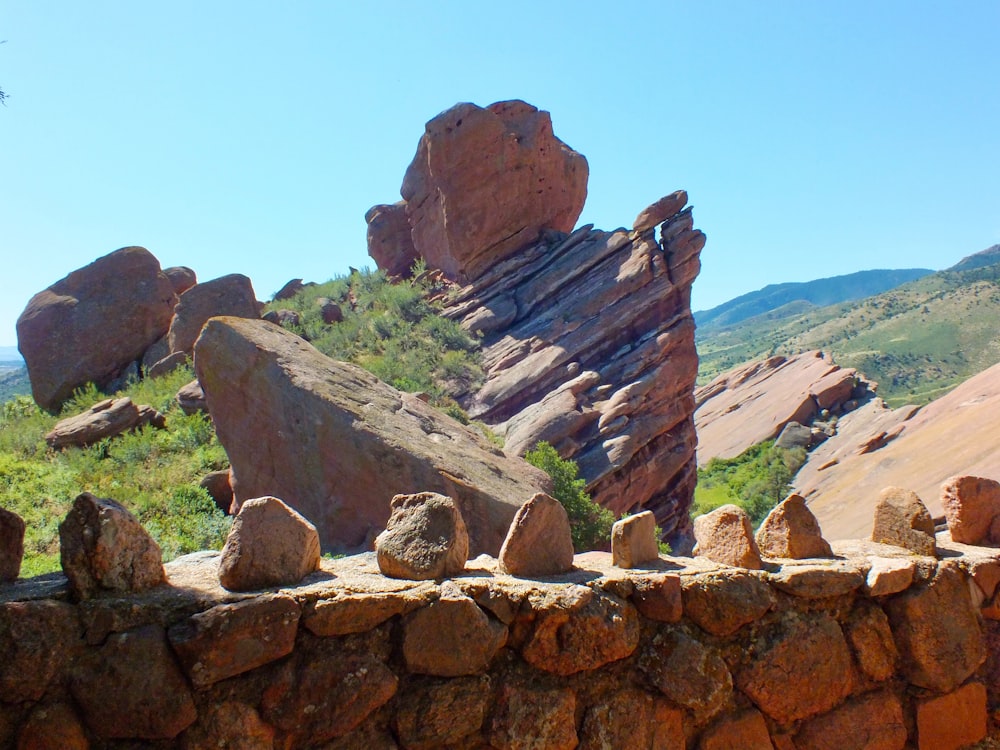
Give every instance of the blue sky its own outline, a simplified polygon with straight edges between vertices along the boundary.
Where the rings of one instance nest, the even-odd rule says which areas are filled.
[[[629,225],[641,208],[677,187],[689,190],[697,225],[709,235],[693,306],[702,310],[769,283],[802,280],[879,267],[945,267],[1000,240],[1000,76],[996,56],[1000,3],[990,2],[503,2],[348,3],[344,2],[68,2],[4,0],[0,14],[0,86],[10,97],[0,114],[0,346],[16,343],[14,324],[31,295],[96,258],[124,245],[143,244],[166,266],[190,265],[202,281],[235,271],[251,276],[259,298],[268,298],[289,278],[323,281],[368,261],[363,213],[374,203],[393,202],[426,120],[453,104],[520,98],[552,113],[556,135],[589,158],[589,197],[580,221],[608,229]]]

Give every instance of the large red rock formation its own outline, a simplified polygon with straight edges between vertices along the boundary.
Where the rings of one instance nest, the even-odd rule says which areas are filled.
[[[18,345],[26,363],[35,401],[43,408],[55,413],[76,389],[92,381],[102,388],[140,358],[146,350],[168,331],[177,299],[171,280],[164,274],[157,259],[143,247],[127,247],[115,251],[74,272],[32,297],[17,322]]]
[[[586,194],[587,162],[552,135],[549,115],[519,101],[482,108],[461,104],[430,121],[402,185],[412,244],[387,250],[400,206],[377,206],[369,212],[369,251],[381,266],[393,271],[393,259],[415,252],[462,287],[449,296],[443,313],[481,337],[486,381],[477,392],[457,395],[468,412],[504,435],[508,455],[522,455],[542,440],[552,443],[563,457],[576,459],[593,498],[616,513],[650,509],[677,550],[691,547],[689,509],[696,477],[693,391],[697,368],[689,294],[706,236],[694,227],[685,191],[677,191],[640,213],[633,230],[599,231],[587,226],[571,231]]]
[[[538,492],[551,489],[548,477],[522,460],[507,458],[478,435],[412,395],[399,392],[358,367],[328,359],[301,338],[265,321],[219,316],[208,321],[195,346],[195,368],[219,437],[231,461],[236,502],[269,495],[279,498],[315,524],[325,550],[352,548],[371,540],[385,527],[393,495],[405,492],[437,492],[454,498],[468,527],[472,553],[497,552],[518,507]]]
[[[698,459],[701,466],[713,458],[733,458],[754,445],[777,437],[788,423],[795,422],[808,425],[823,410],[838,411],[854,398],[867,393],[868,386],[853,368],[841,368],[819,350],[788,357],[780,356],[739,366],[721,375],[695,392],[697,408],[695,419],[698,435]]]
[[[404,258],[412,252],[456,280],[469,281],[538,238],[543,229],[571,231],[585,203],[588,172],[587,160],[554,136],[549,113],[518,100],[496,103],[484,108],[468,103],[458,104],[429,121],[414,158],[405,175],[401,189],[413,250],[409,250],[404,233],[400,238],[399,206],[379,206],[368,214],[370,251],[379,264],[397,270],[390,258]]]
[[[805,497],[829,539],[864,537],[870,535],[874,508],[884,487],[897,486],[915,491],[934,517],[943,516],[941,485],[952,476],[964,474],[1000,480],[1000,445],[995,438],[996,426],[1000,421],[1000,365],[995,365],[970,379],[948,394],[921,408],[905,406],[891,411],[878,399],[839,419],[835,436],[812,451],[795,480],[796,491]]]

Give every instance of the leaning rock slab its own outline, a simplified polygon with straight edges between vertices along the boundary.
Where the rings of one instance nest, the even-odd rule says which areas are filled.
[[[161,429],[167,425],[163,415],[149,405],[135,405],[129,397],[114,399],[104,399],[80,414],[59,421],[45,437],[46,442],[51,448],[58,449],[70,446],[87,446],[148,424]]]
[[[98,498],[88,492],[77,497],[70,511],[59,527],[61,563],[75,597],[88,600],[103,591],[134,593],[158,586],[165,581],[161,551],[158,545],[126,508],[114,500]]]
[[[652,204],[639,213],[633,224],[633,231],[642,232],[652,228],[677,214],[686,205],[688,198],[686,191],[682,190],[677,190]]]
[[[0,583],[11,582],[15,581],[19,574],[24,552],[24,546],[25,522],[16,514],[0,507]]]
[[[1000,515],[1000,482],[986,478],[971,476],[955,476],[946,481],[941,487],[941,500],[951,537],[953,541],[972,545],[978,545],[986,541],[995,543],[1000,540],[991,538],[990,531],[995,519]]]
[[[190,355],[200,332],[207,320],[216,316],[229,316],[253,319],[260,319],[259,309],[250,279],[242,274],[232,274],[195,285],[180,295],[169,330],[168,337],[171,353],[182,352]]]
[[[656,536],[656,522],[652,512],[645,511],[616,521],[612,528],[611,540],[613,565],[624,568],[636,568],[659,560],[659,551]]]
[[[390,515],[386,528],[375,540],[378,565],[383,574],[391,577],[412,580],[430,580],[456,575],[462,571],[468,558],[469,538],[462,515],[452,498],[430,492],[411,495],[395,495],[390,504]]]
[[[931,556],[935,555],[936,547],[934,523],[925,505],[914,492],[896,487],[888,487],[882,490],[875,512],[871,541],[902,547],[918,554]]]
[[[220,439],[232,463],[236,501],[274,493],[315,523],[325,550],[358,548],[386,527],[391,498],[402,491],[432,491],[454,498],[469,531],[471,554],[497,553],[519,505],[534,494],[552,489],[547,475],[522,460],[506,458],[480,436],[411,395],[400,393],[360,368],[330,360],[296,335],[266,323],[236,318],[213,318],[206,326],[196,346],[195,367]],[[262,440],[261,435],[284,436]]]
[[[485,108],[468,103],[458,104],[429,121],[401,186],[415,251],[432,267],[440,269],[450,278],[469,281],[539,237],[543,228],[571,232],[585,202],[589,169],[585,158],[554,136],[550,115],[520,100],[498,102]]]
[[[694,554],[726,565],[751,569],[761,569],[762,563],[759,550],[755,541],[749,517],[743,509],[730,503],[694,520],[694,533],[697,543]]]
[[[219,565],[219,580],[223,587],[235,591],[247,591],[266,587],[295,584],[320,566],[320,545],[317,531],[310,522],[276,497],[264,497],[246,501],[235,518],[223,549]]]
[[[545,493],[538,493],[526,502],[517,512],[499,553],[499,569],[509,574],[526,577],[555,575],[569,571],[573,566],[574,551],[568,514],[560,502]]]
[[[17,321],[18,346],[25,360],[34,399],[43,409],[55,413],[77,388],[91,381],[102,388],[133,363],[169,329],[177,299],[170,281],[153,255],[142,247],[128,247],[117,250],[70,274],[47,289],[33,296]]]
[[[762,554],[767,557],[796,559],[832,557],[832,551],[829,544],[823,537],[818,521],[808,508],[804,499],[796,494],[791,494],[771,511],[761,524],[756,534],[755,539]]]

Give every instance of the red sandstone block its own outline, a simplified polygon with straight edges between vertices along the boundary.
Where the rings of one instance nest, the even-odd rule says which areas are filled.
[[[984,684],[972,682],[946,695],[919,701],[917,705],[917,720],[918,750],[956,750],[983,739],[987,732],[986,690]]]

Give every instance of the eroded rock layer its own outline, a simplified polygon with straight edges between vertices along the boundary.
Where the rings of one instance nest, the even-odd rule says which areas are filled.
[[[444,313],[482,336],[486,383],[462,400],[471,416],[489,423],[505,436],[507,454],[522,455],[543,440],[553,444],[563,457],[577,460],[593,498],[616,513],[652,510],[663,531],[683,548],[690,536],[688,512],[696,478],[693,388],[698,367],[689,289],[700,267],[699,254],[706,237],[692,226],[691,210],[677,211],[663,223],[658,240],[655,227],[642,232],[603,232],[586,226],[569,235],[554,233],[489,271],[453,297]]]

